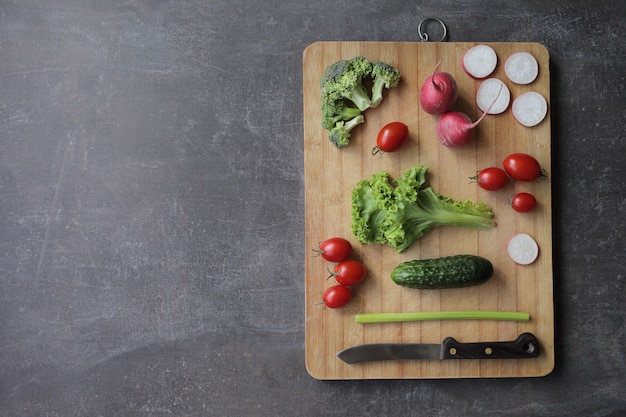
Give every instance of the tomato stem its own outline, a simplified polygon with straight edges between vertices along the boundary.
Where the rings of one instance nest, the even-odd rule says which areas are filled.
[[[384,151],[377,146],[374,146],[372,149],[372,155],[380,154],[381,158],[384,152]]]
[[[331,269],[327,267],[327,269],[330,275],[326,278],[329,279],[333,277],[336,277],[338,274],[330,270]]]

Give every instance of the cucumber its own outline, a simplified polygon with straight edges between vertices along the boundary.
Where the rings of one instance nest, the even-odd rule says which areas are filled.
[[[475,255],[455,255],[441,258],[418,260],[404,262],[395,267],[391,274],[392,281],[401,286],[417,289],[436,289],[459,288],[481,284],[487,281],[493,274],[493,265],[489,260]]]

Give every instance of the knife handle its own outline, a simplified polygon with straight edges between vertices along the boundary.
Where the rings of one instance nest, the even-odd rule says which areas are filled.
[[[450,336],[444,339],[442,346],[442,359],[510,359],[533,358],[538,357],[540,353],[539,345],[538,341],[534,335],[530,333],[522,333],[516,340],[508,342],[489,342],[467,343],[460,343]]]

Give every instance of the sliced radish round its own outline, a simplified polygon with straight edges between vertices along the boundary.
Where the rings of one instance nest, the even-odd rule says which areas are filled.
[[[522,94],[513,101],[512,108],[512,113],[515,119],[523,126],[530,127],[537,125],[546,117],[548,107],[546,99],[540,94],[536,92],[531,91]]]
[[[512,237],[509,242],[507,248],[508,253],[512,260],[517,263],[523,265],[528,265],[532,263],[537,259],[539,252],[538,246],[535,240],[529,235],[524,233],[520,233]]]
[[[506,60],[504,68],[505,73],[511,81],[517,84],[530,84],[538,77],[538,62],[532,54],[525,52],[518,52],[513,54]]]
[[[489,109],[488,114],[501,114],[509,107],[510,101],[510,91],[504,82],[496,78],[490,78],[481,83],[477,90],[476,97],[477,106],[484,112],[488,110],[490,105],[494,103],[490,110]]]
[[[463,68],[472,78],[481,79],[487,77],[494,71],[497,65],[497,56],[494,49],[487,45],[476,45],[465,52],[463,56],[462,63]]]

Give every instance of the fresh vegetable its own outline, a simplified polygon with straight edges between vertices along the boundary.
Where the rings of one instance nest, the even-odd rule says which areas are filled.
[[[329,130],[329,140],[338,148],[347,146],[349,143],[351,135],[351,131],[360,124],[364,123],[365,120],[363,115],[359,115],[346,122],[342,121],[338,121],[333,128]]]
[[[511,203],[512,208],[516,211],[523,213],[531,211],[534,209],[537,203],[536,199],[531,193],[522,192],[517,194],[512,198]]]
[[[501,114],[508,109],[510,102],[510,91],[504,82],[496,78],[489,78],[481,83],[477,90],[476,97],[476,104],[481,111],[487,111],[491,103],[495,102],[487,113],[490,114]],[[499,97],[494,102],[495,96]]]
[[[536,242],[531,236],[525,233],[520,233],[511,238],[507,246],[507,251],[512,260],[517,263],[523,265],[528,265],[532,263],[537,259],[539,252],[538,244]]]
[[[459,288],[481,284],[487,281],[493,274],[493,266],[490,261],[482,257],[474,255],[456,255],[440,258],[420,260],[415,260],[404,262],[395,267],[391,274],[391,278],[397,285],[417,289],[438,289]]]
[[[446,146],[453,147],[461,147],[466,145],[474,138],[474,126],[469,116],[461,112],[455,111],[446,113],[438,119],[436,127],[436,133],[439,141]],[[486,113],[477,121],[480,122]]]
[[[323,103],[333,102],[344,99],[352,102],[359,110],[364,111],[371,107],[371,99],[363,84],[363,79],[371,74],[372,68],[372,64],[364,56],[357,56],[351,59],[337,61],[326,67],[320,82]]]
[[[407,141],[409,133],[407,125],[401,122],[391,122],[383,127],[378,134],[377,139],[377,145],[373,148],[372,153],[373,154],[380,152],[393,152],[397,150]]]
[[[371,108],[378,107],[382,101],[383,97],[383,89],[388,89],[395,88],[399,83],[401,76],[398,70],[390,65],[379,61],[377,61],[372,64],[372,70],[371,74],[373,78],[372,92],[371,97]]]
[[[526,127],[532,127],[538,125],[546,117],[548,108],[546,99],[540,94],[534,91],[530,91],[522,94],[513,101],[512,108],[512,113],[515,119],[522,125]]]
[[[361,115],[362,111],[355,107],[349,107],[344,100],[339,100],[335,101],[322,103],[322,113],[323,117],[322,121],[322,125],[325,129],[330,130],[334,128],[339,121],[348,121]]]
[[[515,321],[528,321],[530,317],[529,313],[480,310],[481,311],[448,311],[426,312],[383,313],[363,313],[355,315],[355,322],[361,324],[374,323],[397,322],[425,321],[430,320],[492,320]]]
[[[361,262],[354,260],[346,260],[336,265],[334,270],[329,277],[334,277],[337,282],[345,286],[353,286],[357,285],[363,281],[366,275],[366,270],[364,266]]]
[[[517,52],[509,56],[505,62],[504,69],[505,73],[510,80],[514,83],[523,85],[532,83],[538,77],[538,63],[534,56],[527,52]]]
[[[455,111],[450,111],[443,114],[437,121],[436,130],[437,137],[442,144],[451,147],[461,147],[467,145],[473,138],[475,133],[474,129],[484,118],[489,112],[498,99],[500,92],[476,122],[472,122],[469,116],[461,112]]]
[[[320,254],[323,259],[332,262],[341,262],[347,259],[353,253],[353,248],[350,242],[344,238],[340,237],[332,237],[320,243],[319,248],[314,250]]]
[[[441,59],[435,67],[433,74],[425,80],[421,88],[419,98],[422,109],[427,113],[435,115],[442,114],[450,109],[455,103],[458,97],[457,85],[453,76],[446,72],[439,72],[437,71],[441,63]]]
[[[508,181],[508,177],[506,173],[503,169],[496,167],[489,167],[478,171],[475,177],[469,177],[473,180],[478,184],[478,186],[486,190],[495,191],[500,189],[507,185]]]
[[[509,176],[515,180],[526,182],[534,181],[544,174],[538,161],[530,155],[522,153],[515,153],[506,157],[503,162],[504,169]]]
[[[320,81],[322,109],[322,126],[329,131],[329,139],[338,148],[349,145],[352,130],[360,124],[365,122],[363,111],[381,104],[383,88],[395,88],[400,80],[400,72],[389,65],[382,62],[371,62],[362,56],[357,56],[350,59],[345,59],[334,62],[326,67]],[[372,82],[372,96],[370,96],[364,84],[365,79]]]
[[[484,230],[494,227],[493,214],[484,202],[476,204],[470,201],[456,202],[439,194],[430,187],[423,188],[428,167],[424,166],[417,166],[410,169],[391,183],[388,172],[381,171],[372,175],[369,179],[359,181],[351,193],[351,230],[359,242],[369,244],[373,243],[388,244],[401,253],[429,231],[438,226],[458,226],[478,230]]]
[[[352,297],[352,290],[344,285],[338,284],[330,287],[325,290],[322,297],[325,305],[329,308],[340,308],[344,306],[349,303]]]
[[[498,60],[497,55],[494,49],[487,45],[481,44],[473,47],[466,51],[462,59],[462,66],[467,74],[476,79],[482,79],[487,77],[495,70]]]

